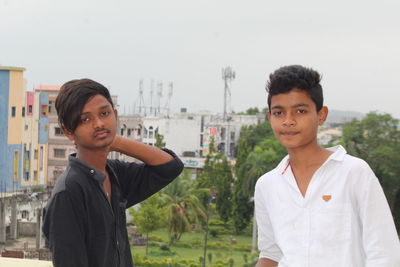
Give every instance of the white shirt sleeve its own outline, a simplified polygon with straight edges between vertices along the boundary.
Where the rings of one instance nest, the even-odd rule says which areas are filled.
[[[258,230],[258,245],[260,252],[259,258],[267,258],[277,262],[281,260],[282,256],[282,252],[278,246],[275,242],[273,230],[271,223],[265,203],[265,196],[263,196],[263,191],[261,187],[260,183],[257,183],[255,189],[255,212]]]
[[[356,194],[358,202],[360,217],[362,225],[362,234],[364,250],[366,255],[366,267],[400,267],[400,244],[390,209],[383,191],[378,180],[369,166],[365,163],[358,171],[364,182]]]

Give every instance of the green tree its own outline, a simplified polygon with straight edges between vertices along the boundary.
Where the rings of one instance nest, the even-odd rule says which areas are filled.
[[[243,127],[242,129],[237,152],[237,156],[235,168],[236,178],[233,189],[232,206],[232,220],[236,232],[239,233],[249,225],[253,212],[253,204],[250,200],[253,195],[254,187],[255,183],[260,176],[273,168],[286,153],[284,148],[274,139],[271,127],[267,121],[263,123],[255,126]]]
[[[197,196],[199,191],[206,191],[206,189],[199,189],[195,188],[193,180],[189,176],[188,170],[184,170],[182,174],[174,181],[162,190],[162,197],[164,201],[170,239],[169,245],[172,245],[174,242],[179,241],[183,233],[188,231],[191,229],[191,225],[197,221],[205,222],[206,216],[206,210]]]
[[[400,153],[400,138],[399,121],[388,114],[381,114],[374,112],[370,112],[361,120],[354,120],[343,127],[343,141],[349,154],[359,157],[367,161],[377,176],[383,188],[396,221],[398,231],[400,227],[399,215],[400,216]]]
[[[232,169],[224,153],[216,152],[214,148],[214,143],[212,139],[209,147],[211,151],[207,154],[202,173],[199,176],[197,180],[197,188],[209,188],[210,191],[202,193],[199,197],[202,201],[203,205],[206,206],[211,196],[210,192],[214,189],[217,193],[216,200],[216,209],[218,214],[223,221],[226,222],[229,220],[231,213],[231,207],[232,191],[231,191],[233,180]]]
[[[148,255],[148,237],[149,233],[158,229],[162,227],[165,223],[161,205],[160,194],[158,193],[152,196],[141,203],[139,209],[136,211],[132,208],[130,212],[134,219],[134,222],[137,227],[138,231],[146,236],[146,255]]]
[[[155,147],[159,148],[163,148],[165,147],[164,136],[160,134],[156,133],[155,135],[156,139]]]

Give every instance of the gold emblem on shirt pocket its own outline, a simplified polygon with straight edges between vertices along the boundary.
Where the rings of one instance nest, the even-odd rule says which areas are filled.
[[[327,202],[331,200],[332,196],[330,195],[323,195],[322,198],[325,202]]]

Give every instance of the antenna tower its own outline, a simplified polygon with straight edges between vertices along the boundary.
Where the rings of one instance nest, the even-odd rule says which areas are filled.
[[[224,101],[223,120],[226,121],[227,119],[227,111],[228,101],[230,107],[230,101],[231,93],[229,88],[231,81],[235,79],[235,73],[230,66],[229,66],[222,69],[222,78],[224,81]]]

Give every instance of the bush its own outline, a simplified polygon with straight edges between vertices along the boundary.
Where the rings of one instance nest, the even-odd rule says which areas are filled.
[[[157,235],[149,235],[149,241],[162,242],[166,243],[167,242],[169,241],[167,240],[165,240],[161,237]]]

